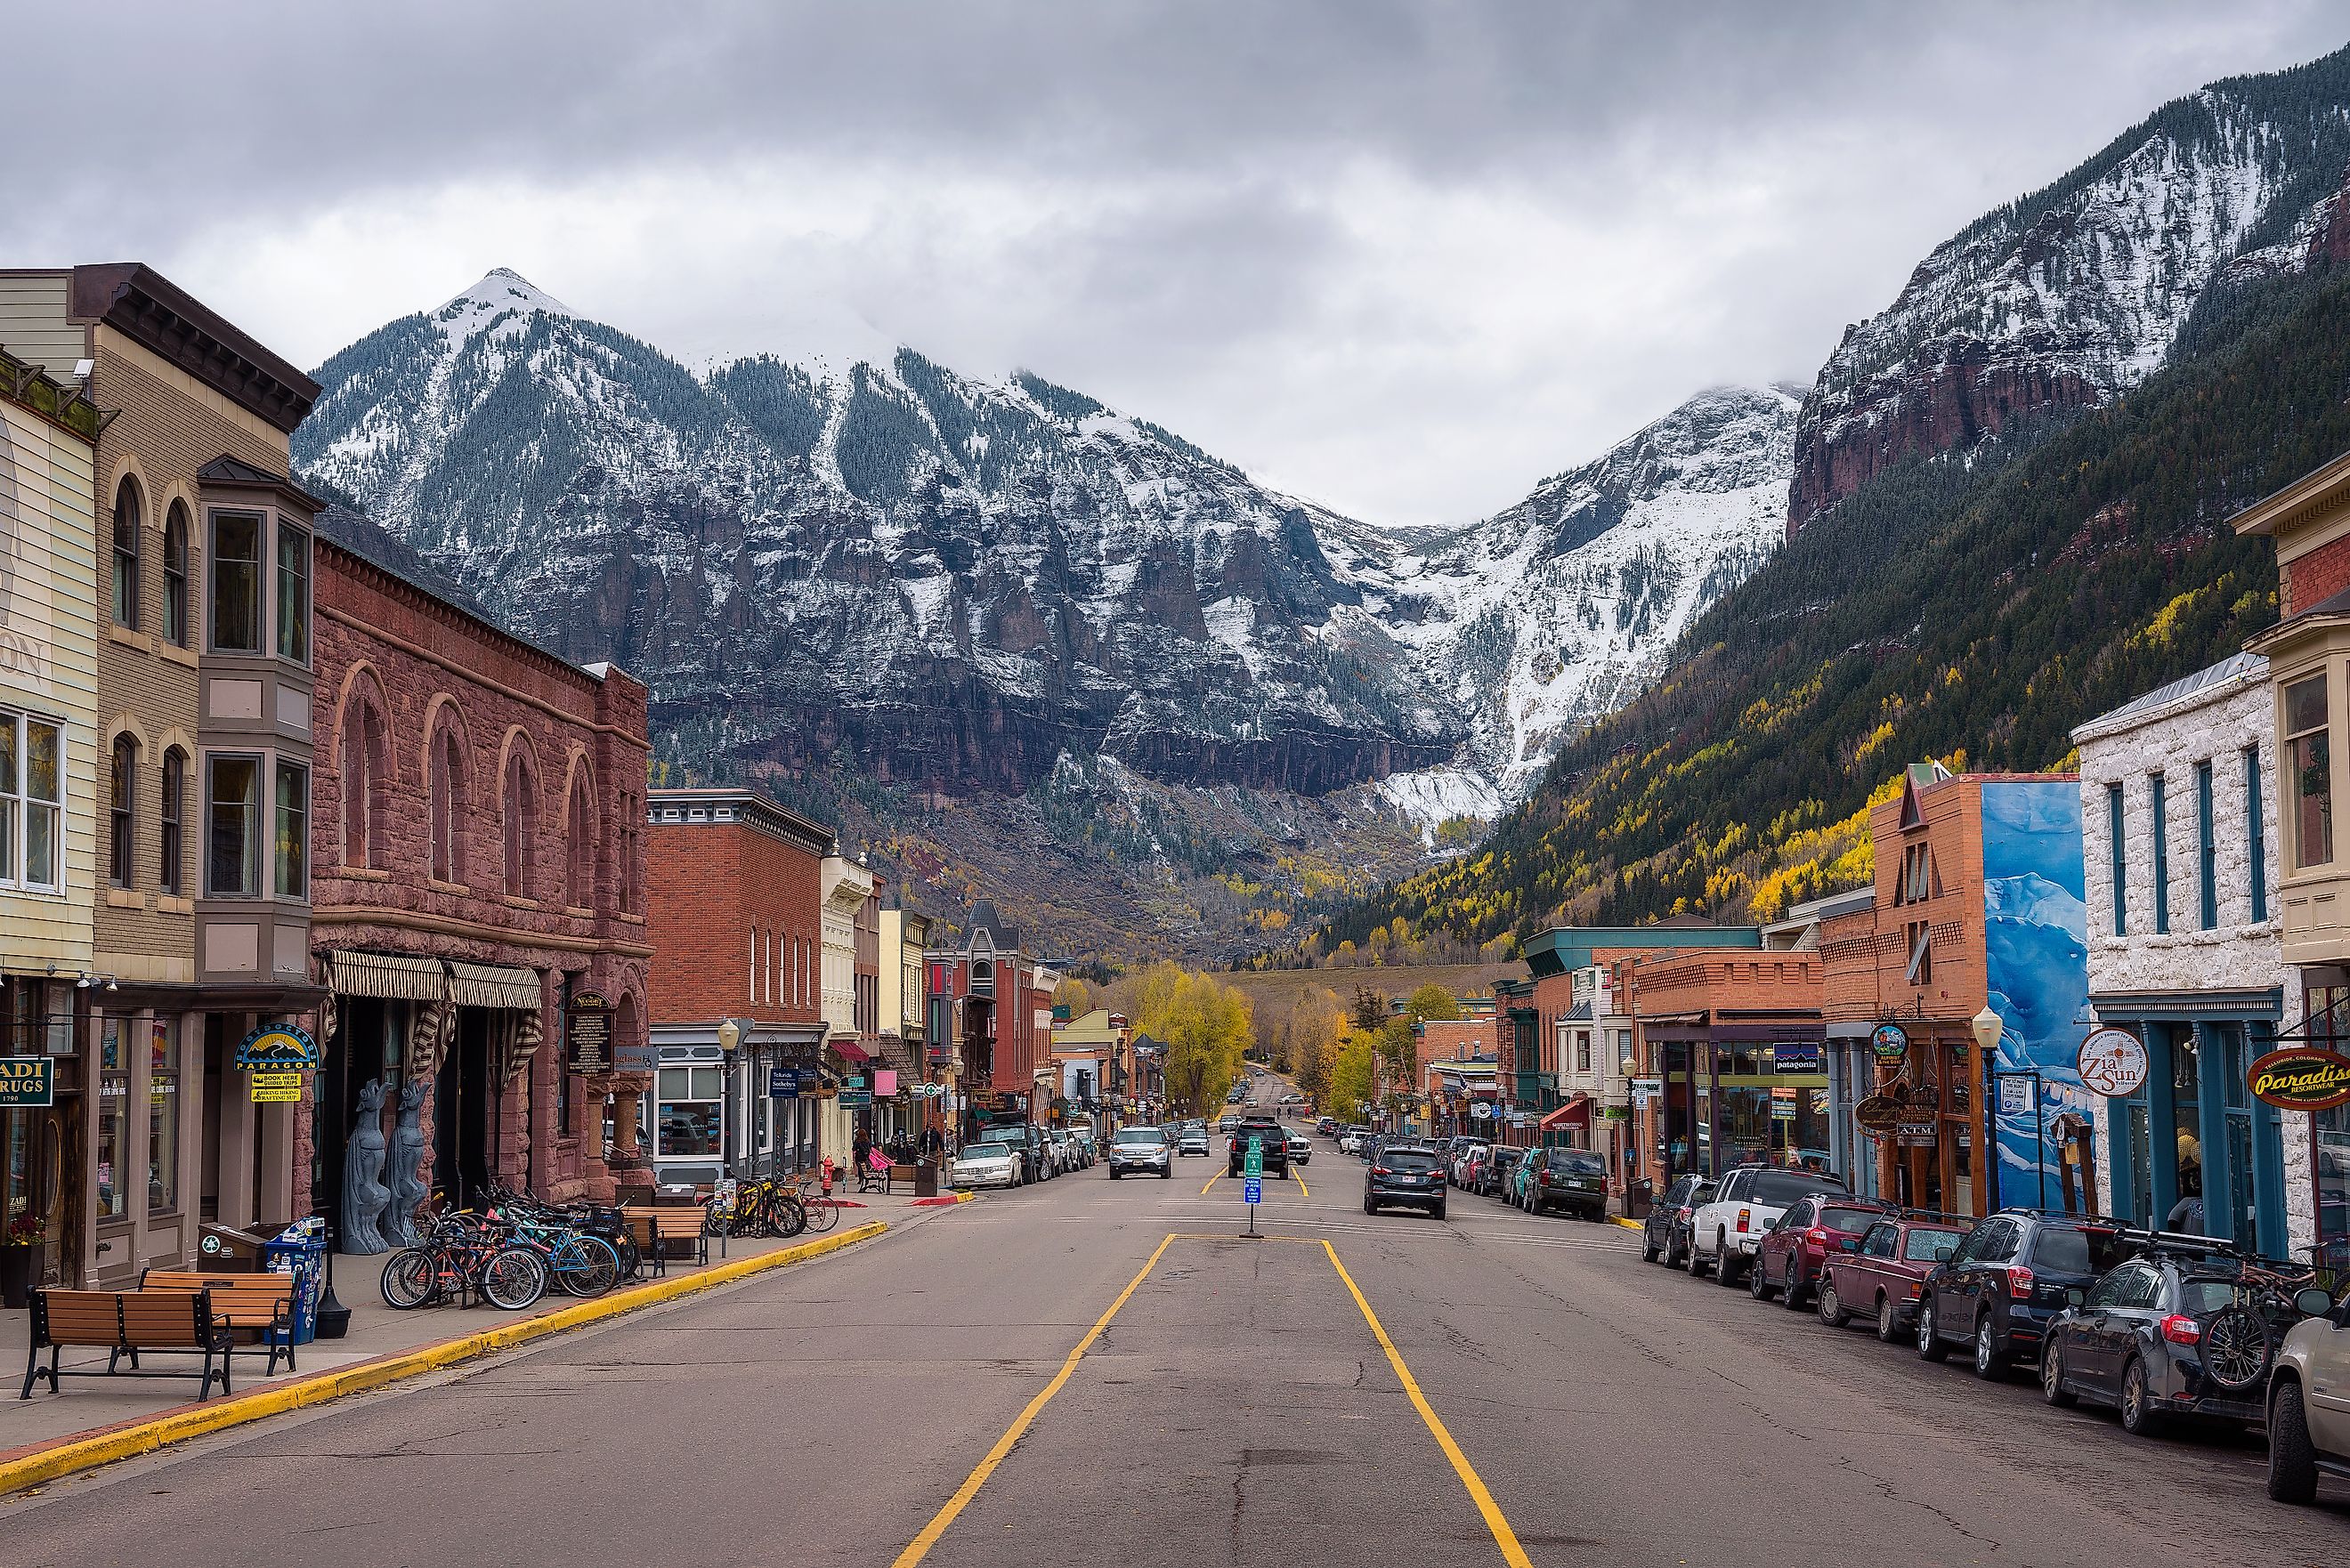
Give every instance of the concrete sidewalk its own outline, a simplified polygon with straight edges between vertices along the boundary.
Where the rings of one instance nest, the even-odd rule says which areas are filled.
[[[263,1377],[267,1356],[240,1348],[233,1365],[234,1391],[239,1395],[445,1343],[581,1304],[578,1298],[551,1293],[523,1312],[510,1314],[486,1305],[394,1310],[380,1294],[380,1275],[387,1255],[344,1255],[335,1259],[334,1283],[337,1298],[352,1312],[347,1335],[297,1347],[299,1368]],[[16,1397],[24,1376],[30,1333],[30,1313],[0,1310],[0,1372],[8,1381],[0,1394],[0,1464],[56,1445],[184,1407],[196,1407],[190,1398],[200,1356],[160,1352],[147,1358],[150,1369],[188,1370],[187,1377],[65,1377],[62,1392],[51,1393],[45,1381],[27,1401]],[[869,1193],[843,1196],[837,1234],[878,1220],[897,1230],[951,1209],[953,1201]],[[729,1240],[723,1259],[714,1241],[709,1265],[672,1262],[660,1281],[675,1280],[819,1239],[805,1235],[789,1239]],[[106,1352],[68,1349],[58,1357],[62,1367],[104,1368]],[[624,1305],[630,1293],[660,1282],[650,1272],[598,1301]]]

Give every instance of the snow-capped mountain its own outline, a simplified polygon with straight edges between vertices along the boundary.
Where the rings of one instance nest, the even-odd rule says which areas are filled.
[[[1404,539],[1274,492],[1166,431],[1031,375],[976,380],[901,348],[887,365],[816,371],[761,356],[696,374],[500,269],[435,311],[390,323],[320,368],[324,394],[296,440],[302,470],[454,576],[521,631],[578,659],[616,659],[653,683],[665,753],[797,774],[843,758],[858,773],[936,798],[1037,787],[1066,759],[1104,756],[1160,783],[1318,794],[1373,784],[1415,821],[1489,815],[1533,778],[1559,738],[1636,690],[1690,618],[1752,567],[1783,520],[1794,401],[1780,391],[1711,391],[1503,514],[1435,541]]]
[[[2231,282],[2295,270],[2322,248],[2350,159],[2350,49],[2289,71],[2224,80],[2165,106],[2058,182],[1980,218],[1922,261],[1888,309],[1847,329],[1805,400],[1794,447],[1791,530],[1906,456],[1967,447],[2040,410],[2098,404],[2161,366],[2198,311]]]

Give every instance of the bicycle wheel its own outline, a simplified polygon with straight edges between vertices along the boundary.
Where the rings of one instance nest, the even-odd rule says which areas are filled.
[[[582,1298],[599,1296],[613,1288],[619,1276],[619,1256],[608,1243],[595,1236],[573,1235],[557,1246],[548,1261],[556,1285],[567,1293]]]
[[[387,1305],[402,1311],[422,1306],[432,1296],[435,1281],[434,1257],[422,1248],[405,1248],[392,1254],[383,1268],[380,1291]]]
[[[841,1207],[836,1199],[817,1199],[806,1204],[807,1228],[811,1231],[819,1233],[829,1231],[837,1224]]]
[[[484,1263],[479,1285],[483,1295],[494,1304],[506,1311],[520,1311],[536,1303],[546,1291],[548,1272],[538,1255],[522,1247],[504,1247],[494,1253]]]
[[[787,1191],[778,1191],[772,1198],[765,1214],[772,1235],[786,1239],[798,1235],[806,1230],[809,1220],[807,1210],[796,1194]]]
[[[633,1280],[639,1276],[642,1266],[642,1256],[632,1234],[624,1231],[619,1237],[615,1248],[623,1279]]]

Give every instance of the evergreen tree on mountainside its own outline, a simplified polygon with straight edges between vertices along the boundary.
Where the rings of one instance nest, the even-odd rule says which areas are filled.
[[[1878,477],[1824,515],[1697,623],[1654,689],[1562,750],[1538,790],[1472,854],[1391,887],[1334,919],[1321,937],[1326,950],[1401,919],[1471,939],[1575,920],[1624,924],[1690,911],[1725,919],[1770,918],[1793,901],[1867,880],[1866,805],[1905,762],[1933,756],[1974,769],[2033,770],[2066,763],[2072,727],[2140,693],[2226,657],[2276,618],[2274,549],[2227,528],[2232,513],[2350,448],[2350,268],[2279,281],[2214,302],[2195,334],[2199,352],[2106,406],[2047,426],[2037,444],[2012,437],[1960,461],[1912,461]]]

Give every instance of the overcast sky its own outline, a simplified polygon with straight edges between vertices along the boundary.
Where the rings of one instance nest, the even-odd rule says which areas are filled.
[[[439,303],[497,265],[694,364],[765,349],[797,358],[901,341],[972,374],[1024,367],[1161,422],[1280,485],[1375,522],[1461,522],[1495,510],[1713,382],[1810,381],[1846,324],[1884,306],[1926,252],[1988,207],[2058,176],[2163,101],[2221,76],[2300,63],[2350,42],[2350,5],[2303,3],[1842,5],[1211,3],[660,4],[118,4],[9,7],[6,48],[27,80],[88,83],[78,101],[23,102],[0,141],[0,265],[143,258],[306,367],[388,319]]]

